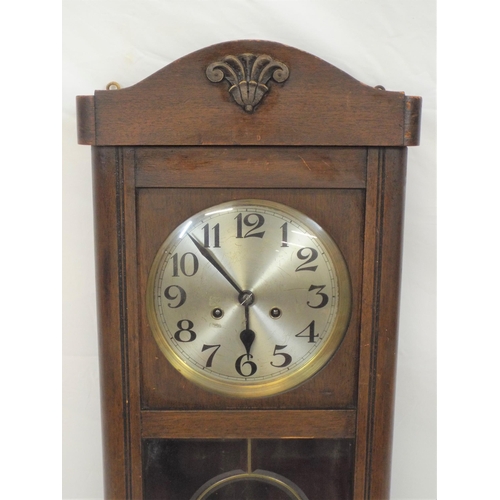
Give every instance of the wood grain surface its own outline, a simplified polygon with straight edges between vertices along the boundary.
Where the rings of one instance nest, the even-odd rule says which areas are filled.
[[[419,98],[407,97],[401,92],[390,92],[365,85],[321,59],[291,47],[272,42],[249,40],[222,43],[200,50],[175,61],[134,86],[117,90],[95,91],[94,103],[82,96],[79,108],[82,118],[94,115],[95,135],[89,128],[88,133],[80,134],[81,144],[108,145],[250,145],[403,146],[418,143],[418,125],[412,117],[412,109],[419,106]],[[228,91],[228,82],[212,83],[204,72],[210,64],[229,55],[236,56],[243,53],[266,54],[286,64],[290,72],[289,78],[283,83],[269,82],[270,90],[252,114],[247,113],[235,103]]]
[[[220,187],[287,188],[295,188],[298,184],[304,188],[364,188],[366,181],[366,148],[342,148],[282,147],[278,148],[266,147],[253,148],[249,147],[189,147],[167,148],[156,147],[137,149],[137,164],[136,183],[137,187],[197,187],[202,184],[206,187]]]
[[[197,439],[219,438],[230,439],[257,439],[270,438],[274,439],[309,438],[345,439],[354,437],[355,431],[356,412],[352,410],[314,410],[310,411],[294,410],[276,410],[272,411],[147,411],[141,412],[142,422],[142,438],[182,439],[190,438]]]

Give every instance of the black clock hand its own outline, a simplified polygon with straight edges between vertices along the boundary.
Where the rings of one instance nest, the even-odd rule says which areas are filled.
[[[246,328],[240,334],[240,338],[246,350],[248,358],[250,357],[250,350],[255,338],[255,333],[249,327],[249,306],[254,302],[254,296],[252,292],[242,290],[222,266],[216,259],[211,252],[206,249],[201,243],[190,234],[188,234],[189,237],[193,242],[199,251],[219,272],[235,289],[238,293],[238,299],[241,305],[245,306],[245,316]]]
[[[227,272],[210,252],[196,239],[190,234],[188,234],[189,237],[193,242],[199,251],[219,272],[235,289],[240,295],[244,292],[242,290]]]
[[[249,305],[245,305],[245,314],[246,328],[240,334],[240,339],[245,347],[248,359],[250,359],[250,350],[253,343],[255,339],[255,332],[249,328]]]

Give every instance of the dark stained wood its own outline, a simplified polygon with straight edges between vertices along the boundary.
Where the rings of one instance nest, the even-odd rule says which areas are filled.
[[[413,97],[407,96],[405,99],[405,123],[404,146],[415,146],[419,144],[420,140],[420,120],[422,104],[422,97]]]
[[[120,256],[123,244],[118,235],[117,226],[119,225],[121,208],[117,201],[119,197],[117,190],[120,165],[119,151],[115,148],[94,148],[93,153],[93,179],[96,253],[96,280],[98,305],[102,430],[105,477],[104,486],[106,499],[129,498],[130,494],[129,415],[127,401],[127,375],[124,360],[123,341],[124,337],[123,308],[120,279],[122,263]]]
[[[367,448],[369,403],[371,374],[370,363],[373,341],[373,327],[375,320],[374,296],[378,257],[375,251],[380,233],[377,224],[380,218],[379,195],[382,180],[379,174],[379,149],[368,150],[367,173],[366,206],[364,244],[364,251],[362,297],[360,343],[358,383],[357,422],[356,438],[356,455],[354,486],[355,499],[365,499]]]
[[[294,187],[299,184],[305,188],[364,188],[365,184],[366,168],[365,164],[366,152],[365,148],[307,148],[303,147],[285,148],[273,148],[269,147],[255,148],[192,147],[164,148],[140,148],[137,152],[137,173],[136,182],[138,187],[198,187],[202,182],[205,187],[220,187],[222,182],[225,187],[254,187],[258,188],[273,187]]]
[[[399,304],[399,291],[401,271],[401,263],[403,215],[406,169],[406,148],[388,148],[383,150],[383,162],[380,167],[380,177],[383,181],[379,205],[382,213],[378,226],[381,230],[379,246],[379,267],[377,271],[376,320],[373,333],[377,343],[373,348],[371,363],[370,400],[371,411],[370,416],[371,434],[369,434],[369,460],[366,467],[370,478],[367,497],[372,499],[389,498],[393,421]]]
[[[142,403],[144,409],[199,409],[328,408],[354,408],[356,404],[357,380],[359,313],[361,282],[364,197],[364,190],[282,189],[251,190],[250,189],[139,189],[138,194],[138,245],[139,283],[141,306],[141,329]],[[353,304],[351,322],[343,342],[332,360],[321,372],[298,388],[283,394],[266,398],[245,400],[220,396],[199,388],[180,375],[169,363],[158,348],[147,321],[144,300],[149,270],[157,251],[164,240],[175,228],[192,214],[225,201],[246,198],[263,198],[286,204],[306,214],[322,226],[334,239],[343,253],[349,268],[353,287]]]
[[[224,437],[225,439],[252,438],[325,438],[329,439],[350,438],[355,437],[355,426],[356,416],[354,410],[313,410],[309,411],[295,410],[275,410],[271,411],[201,411],[195,412],[187,411],[142,411],[142,438],[171,438],[184,439],[188,438],[199,439]]]
[[[364,275],[362,307],[360,365],[357,422],[357,439],[355,481],[355,498],[389,498],[395,374],[397,346],[397,330],[404,192],[404,184],[406,168],[406,148],[385,148],[378,150],[369,150],[367,189],[367,216],[366,221]]]
[[[412,128],[405,130],[407,112],[404,92],[389,92],[366,86],[332,65],[312,55],[278,43],[248,40],[223,43],[194,52],[172,63],[134,86],[118,90],[96,91],[93,110],[89,101],[80,104],[86,108],[85,115],[95,114],[96,133],[94,143],[88,135],[85,144],[106,145],[322,145],[349,146],[372,145],[399,146],[416,143],[404,133],[416,131]],[[270,55],[289,66],[290,76],[284,83],[269,82],[270,90],[252,114],[247,113],[234,103],[226,82],[211,83],[204,72],[210,64],[228,55],[238,55],[247,52]]]
[[[122,174],[118,179],[119,184],[123,184],[123,191],[119,199],[122,212],[121,224],[122,228],[123,247],[121,255],[122,267],[122,288],[123,312],[122,316],[126,319],[126,334],[123,339],[124,347],[124,353],[127,357],[128,372],[127,381],[127,403],[129,410],[129,427],[128,431],[130,438],[129,450],[130,458],[131,482],[130,486],[132,498],[142,498],[142,457],[140,429],[140,376],[139,353],[138,316],[136,232],[135,159],[135,150],[131,148],[123,148],[121,154]]]
[[[103,435],[106,499],[143,499],[144,445],[149,440],[214,440],[258,438],[334,439],[347,445],[349,458],[327,482],[342,475],[348,500],[377,500],[389,498],[391,452],[406,147],[419,142],[421,99],[367,87],[326,62],[298,50],[271,42],[243,41],[216,45],[181,58],[129,89],[96,92],[95,96],[77,97],[79,143],[93,144],[94,200]],[[302,211],[321,225],[335,239],[347,262],[353,286],[353,312],[347,334],[338,351],[322,371],[296,389],[270,398],[243,400],[219,396],[199,389],[174,370],[159,350],[150,331],[145,310],[146,279],[156,251],[172,230],[192,214],[216,204],[239,198],[262,198],[283,203]],[[269,82],[270,90],[253,114],[245,113],[229,96],[226,83],[212,83],[205,77],[205,67],[226,55],[248,52],[266,53],[288,65],[291,76],[283,83]],[[169,449],[169,442],[162,441],[160,448]]]

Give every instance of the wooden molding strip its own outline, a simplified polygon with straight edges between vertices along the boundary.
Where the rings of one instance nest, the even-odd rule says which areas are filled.
[[[146,147],[138,149],[136,154],[137,160],[136,187],[198,187],[202,179],[204,187],[220,187],[222,179],[225,187],[295,187],[299,185],[305,188],[364,188],[366,183],[366,148],[352,148],[272,147],[250,148],[215,147],[160,147],[152,148]]]
[[[358,400],[356,456],[354,487],[354,498],[370,500],[389,498],[396,353],[397,349],[397,327],[401,254],[402,219],[404,195],[404,180],[406,169],[406,148],[388,148],[383,150],[370,149],[368,155],[365,233],[365,254],[372,257],[365,259],[363,273],[363,301],[360,346],[360,371],[358,385]]]
[[[128,483],[125,472],[129,472],[129,438],[127,392],[124,359],[126,355],[123,344],[125,333],[123,318],[123,294],[120,290],[123,284],[120,280],[123,264],[119,256],[123,247],[123,241],[117,234],[116,229],[121,223],[121,199],[117,191],[121,166],[118,150],[114,148],[93,148],[93,179],[95,226],[97,293],[99,316],[99,341],[103,448],[104,454],[103,460],[106,473],[104,488],[106,498],[126,498],[129,491]]]
[[[198,439],[207,438],[223,438],[227,439],[246,438],[326,438],[332,439],[345,438],[354,438],[355,434],[356,414],[355,410],[315,410],[311,411],[291,410],[251,410],[247,411],[142,411],[142,438],[174,438],[179,439],[194,438]]]
[[[422,97],[405,96],[405,109],[404,132],[404,146],[417,146],[420,142],[420,120],[422,104]]]

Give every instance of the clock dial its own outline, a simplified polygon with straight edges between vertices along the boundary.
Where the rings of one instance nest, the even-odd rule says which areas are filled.
[[[240,200],[215,206],[196,214],[178,227],[166,240],[158,251],[149,276],[147,288],[147,313],[154,336],[163,354],[182,375],[206,389],[233,397],[261,397],[279,393],[297,386],[318,372],[332,356],[343,339],[350,316],[351,293],[349,276],[345,262],[336,244],[315,222],[299,212],[284,205],[262,200]]]

